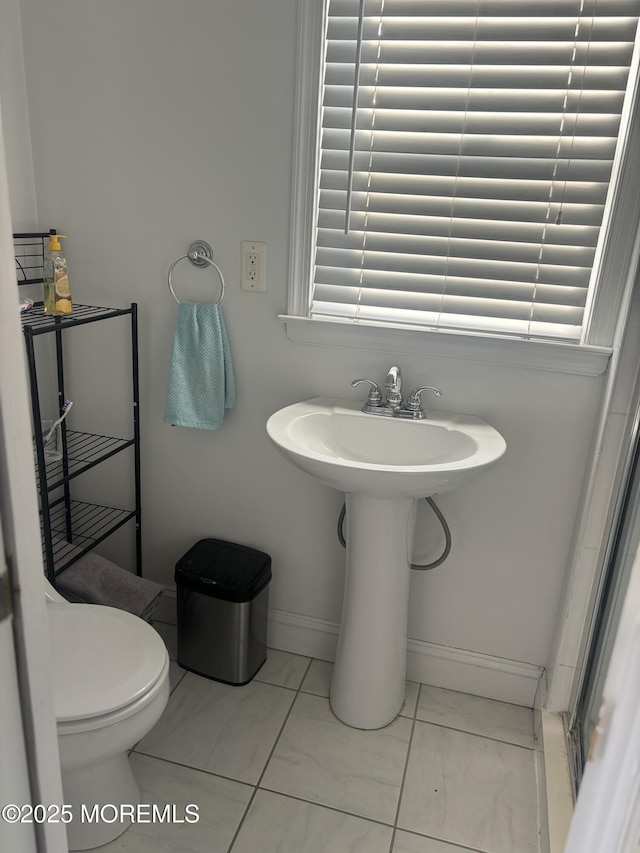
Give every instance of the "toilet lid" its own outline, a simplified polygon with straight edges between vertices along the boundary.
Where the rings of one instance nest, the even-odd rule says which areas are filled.
[[[51,646],[51,663],[56,719],[61,722],[88,718],[110,713],[132,703],[151,689],[161,675],[167,658],[167,651],[163,640],[151,626],[135,615],[118,609],[99,605],[58,603],[48,603],[47,608]]]

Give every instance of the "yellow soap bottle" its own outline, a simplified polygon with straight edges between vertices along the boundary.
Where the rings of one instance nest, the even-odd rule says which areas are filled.
[[[55,315],[64,315],[73,313],[66,258],[61,255],[61,249],[60,238],[65,238],[65,235],[58,235],[52,232],[49,239],[49,256],[45,259],[44,282],[44,313]]]

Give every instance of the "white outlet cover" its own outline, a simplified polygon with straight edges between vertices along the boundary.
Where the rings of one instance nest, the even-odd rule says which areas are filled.
[[[250,292],[264,292],[266,289],[266,243],[257,241],[241,241],[241,280],[240,285],[242,290]]]

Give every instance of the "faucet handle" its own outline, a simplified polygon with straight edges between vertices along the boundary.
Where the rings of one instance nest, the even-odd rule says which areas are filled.
[[[412,412],[414,418],[424,418],[424,411],[422,405],[421,394],[426,391],[432,392],[435,396],[440,397],[442,396],[442,392],[437,388],[430,386],[422,386],[413,390],[407,399],[406,409],[410,412]]]
[[[363,383],[368,384],[369,388],[369,392],[367,400],[365,404],[365,408],[378,407],[382,405],[382,395],[379,386],[371,380],[362,378],[360,379],[356,379],[351,382],[351,386],[355,387]]]

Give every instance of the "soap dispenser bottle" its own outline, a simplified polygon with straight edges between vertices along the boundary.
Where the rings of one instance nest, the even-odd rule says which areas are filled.
[[[62,256],[60,240],[65,235],[58,235],[52,231],[49,240],[49,254],[45,257],[44,280],[44,310],[46,314],[64,315],[73,313],[66,258]]]

